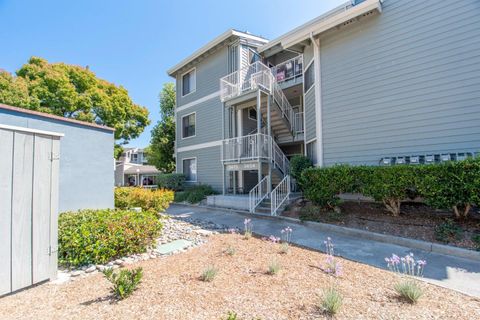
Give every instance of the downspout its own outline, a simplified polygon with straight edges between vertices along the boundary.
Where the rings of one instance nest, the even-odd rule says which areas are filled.
[[[323,155],[323,133],[322,112],[322,108],[321,75],[321,66],[320,47],[320,43],[315,40],[311,31],[310,35],[310,39],[313,45],[314,49],[314,72],[315,80],[314,84],[315,100],[315,112],[316,134],[317,141],[316,144],[317,166],[322,167],[324,166]]]

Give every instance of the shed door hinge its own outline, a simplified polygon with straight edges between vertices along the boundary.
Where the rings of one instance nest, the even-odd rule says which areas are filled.
[[[58,160],[60,159],[60,155],[57,153],[51,152],[49,156],[49,160],[51,161]]]

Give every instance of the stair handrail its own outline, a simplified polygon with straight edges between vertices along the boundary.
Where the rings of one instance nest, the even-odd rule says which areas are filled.
[[[290,189],[290,175],[286,175],[278,185],[272,190],[271,195],[271,215],[274,216],[278,215],[278,211],[283,204],[288,200],[291,192]]]
[[[249,195],[249,209],[250,213],[254,213],[259,204],[268,196],[268,184],[270,180],[268,175],[267,175],[253,188],[250,190]]]
[[[290,163],[287,157],[283,152],[276,142],[274,141],[273,137],[271,137],[271,141],[272,145],[271,150],[271,157],[274,164],[277,167],[282,171],[283,175],[285,175],[289,174],[290,168]]]

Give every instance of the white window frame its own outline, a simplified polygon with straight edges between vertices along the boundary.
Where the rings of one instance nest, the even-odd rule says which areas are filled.
[[[198,180],[198,164],[197,157],[189,157],[185,158],[182,158],[182,171],[181,173],[185,175],[184,164],[184,160],[195,160],[196,170],[196,180],[185,180],[185,182],[197,182]]]
[[[315,73],[314,76],[314,80],[311,87],[305,92],[305,75],[307,74],[307,70],[309,69],[311,65],[314,61],[316,59],[312,58],[310,62],[308,64],[303,71],[303,89],[304,95],[307,95],[315,86],[316,79],[315,78]]]
[[[196,137],[197,126],[196,123],[196,112],[192,112],[185,115],[181,116],[180,129],[181,127],[181,139],[183,140]],[[195,134],[191,136],[185,137],[184,136],[183,118],[184,118],[191,115],[194,114],[195,122]]]
[[[190,69],[182,74],[181,75],[180,79],[181,83],[181,94],[182,98],[187,96],[195,92],[196,92],[196,82],[197,77],[196,72],[196,67],[194,67]],[[194,80],[194,89],[192,90],[188,93],[184,95],[183,92],[183,83],[184,83],[183,79],[184,75],[185,75],[192,72],[193,71],[195,75]]]

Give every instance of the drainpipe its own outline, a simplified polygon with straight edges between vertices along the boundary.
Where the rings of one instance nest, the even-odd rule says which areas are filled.
[[[313,36],[313,33],[310,33],[310,39],[313,45],[314,49],[314,70],[315,80],[314,84],[315,100],[315,112],[316,134],[316,146],[317,162],[317,166],[324,167],[323,154],[323,134],[322,111],[322,107],[321,74],[321,68],[320,45],[320,40],[316,41]]]

